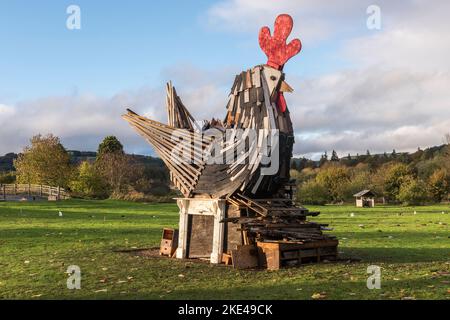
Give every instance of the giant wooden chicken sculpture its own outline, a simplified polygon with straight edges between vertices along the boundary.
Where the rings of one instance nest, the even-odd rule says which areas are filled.
[[[289,15],[281,14],[276,19],[272,36],[268,27],[262,27],[259,36],[259,44],[269,59],[265,65],[258,65],[237,75],[231,89],[227,106],[227,113],[223,121],[213,120],[200,127],[183,104],[170,83],[167,86],[167,99],[168,125],[138,115],[130,110],[122,117],[127,121],[152,145],[169,169],[171,181],[186,197],[206,196],[218,198],[229,197],[236,193],[254,198],[275,197],[284,190],[284,186],[289,180],[289,170],[294,138],[290,116],[283,93],[293,91],[284,80],[283,67],[286,61],[301,51],[301,41],[296,39],[287,44],[286,41],[292,29],[293,21]]]

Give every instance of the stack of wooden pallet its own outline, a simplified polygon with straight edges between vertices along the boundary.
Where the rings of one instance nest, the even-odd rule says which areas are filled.
[[[241,225],[241,230],[247,235],[249,243],[260,241],[268,242],[273,241],[287,241],[301,243],[323,240],[335,239],[335,237],[322,232],[329,225],[306,221],[306,216],[317,216],[319,212],[311,212],[305,208],[300,206],[295,206],[290,199],[281,198],[277,199],[251,199],[241,194],[234,194],[228,198],[228,201],[244,210],[245,215],[240,217],[232,217],[224,220],[224,222],[232,222]]]
[[[265,265],[270,269],[277,269],[283,266],[300,264],[306,260],[320,261],[324,259],[332,260],[336,259],[338,240],[332,235],[324,234],[322,230],[329,230],[327,224],[321,224],[305,220],[307,216],[317,216],[320,212],[311,212],[305,208],[294,204],[291,199],[284,198],[266,199],[252,199],[238,193],[228,197],[229,203],[240,208],[242,215],[238,217],[225,218],[222,222],[231,222],[239,225],[243,238],[243,244],[257,246],[262,258],[260,265]]]

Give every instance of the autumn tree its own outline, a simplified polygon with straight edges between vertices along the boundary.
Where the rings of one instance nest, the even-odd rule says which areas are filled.
[[[365,189],[373,189],[372,176],[371,172],[367,169],[368,165],[363,165],[365,166],[356,167],[350,170],[350,175],[348,183],[344,183],[342,186],[343,194],[346,201],[350,201],[353,200],[353,195]]]
[[[432,197],[435,201],[440,202],[447,197],[450,192],[450,176],[445,169],[438,169],[431,175],[428,181],[428,189]]]
[[[0,184],[10,184],[15,182],[16,180],[16,176],[14,172],[0,172]]]
[[[400,187],[397,199],[405,205],[419,205],[423,204],[428,200],[428,196],[425,183],[420,180],[410,177],[404,181]]]
[[[44,136],[39,134],[31,138],[31,145],[24,148],[23,152],[18,157],[14,162],[16,173],[18,183],[27,183],[42,184],[54,186],[67,186],[72,173],[72,167],[70,161],[70,156],[60,142],[59,138],[51,134]]]
[[[123,154],[118,152],[113,153],[107,153],[103,154],[101,158],[96,162],[96,167],[111,189],[112,193],[119,194],[126,191],[127,187],[131,182],[137,180],[132,178],[138,174],[138,169],[137,171],[138,164],[134,161],[130,155]]]
[[[108,185],[113,196],[125,193],[131,184],[139,179],[139,176],[142,176],[144,168],[135,161],[131,155],[125,154],[123,147],[119,140],[113,136],[107,136],[99,146],[95,167]]]
[[[74,177],[69,184],[70,188],[74,195],[82,197],[93,198],[107,198],[109,195],[109,190],[108,186],[98,171],[96,166],[84,160],[78,167],[74,174]]]
[[[119,140],[114,136],[108,136],[104,138],[104,139],[100,144],[98,148],[97,154],[97,158],[99,158],[103,155],[105,154],[118,153],[124,153],[123,146]]]
[[[330,195],[327,189],[321,184],[314,180],[308,180],[301,184],[298,189],[297,193],[297,197],[300,202],[306,204],[320,205],[324,205],[330,201]]]
[[[331,166],[321,170],[316,177],[316,182],[318,183],[326,189],[331,198],[331,201],[335,202],[344,200],[345,197],[344,192],[345,188],[344,187],[349,181],[349,172],[348,168],[339,166]]]
[[[403,184],[410,181],[414,177],[409,167],[402,163],[394,163],[386,168],[384,184],[384,189],[388,197],[392,200],[398,200],[400,189]]]

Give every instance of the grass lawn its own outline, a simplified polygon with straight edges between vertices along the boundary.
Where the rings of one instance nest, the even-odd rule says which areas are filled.
[[[340,258],[358,258],[358,262],[345,261],[307,265],[278,271],[239,271],[229,267],[171,259],[152,258],[117,252],[117,250],[158,246],[163,226],[175,227],[178,221],[176,204],[143,204],[118,201],[91,201],[70,200],[56,203],[44,202],[28,203],[10,202],[0,203],[0,299],[251,299],[310,299],[314,293],[324,293],[327,299],[450,299],[450,207],[445,205],[410,207],[381,206],[369,209],[358,209],[353,206],[308,207],[323,213],[311,220],[330,224],[340,241]],[[79,265],[82,275],[81,290],[66,289],[67,271],[68,265]],[[380,290],[369,290],[366,286],[368,265],[378,265],[382,269]],[[57,214],[63,212],[62,218]]]

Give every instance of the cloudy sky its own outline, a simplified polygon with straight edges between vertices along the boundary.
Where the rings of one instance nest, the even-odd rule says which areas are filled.
[[[323,1],[313,0],[264,1],[260,0],[174,1],[157,4],[153,1],[59,0],[0,0],[0,154],[21,151],[33,134],[50,132],[59,136],[67,149],[94,150],[105,135],[117,135],[128,152],[152,154],[152,150],[120,117],[126,107],[158,120],[165,121],[164,88],[165,81],[172,80],[182,99],[198,120],[224,116],[227,96],[236,73],[267,61],[257,42],[260,26],[271,25],[279,13],[291,13],[295,24],[292,36],[300,38],[303,44],[302,52],[286,64],[287,81],[296,91],[286,97],[294,122],[296,135],[295,154],[316,157],[321,153],[335,149],[341,155],[370,152],[410,151],[442,143],[442,138],[450,129],[450,23],[447,16],[450,11],[450,2],[445,0],[378,1],[354,0]],[[77,4],[81,10],[81,30],[70,30],[66,28],[67,6]],[[381,11],[381,29],[368,29],[367,7],[377,5]]]

